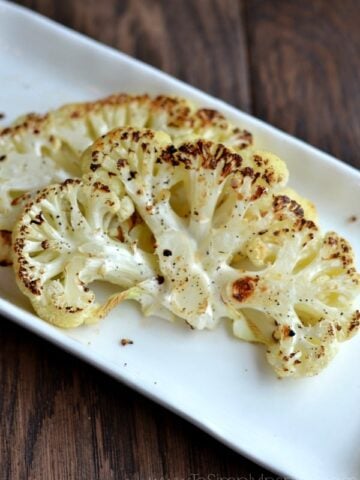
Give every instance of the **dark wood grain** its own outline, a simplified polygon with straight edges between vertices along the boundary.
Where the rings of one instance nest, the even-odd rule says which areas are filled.
[[[181,79],[235,104],[245,110],[249,110],[249,86],[246,43],[244,39],[243,16],[243,2],[238,0],[121,0],[107,0],[100,2],[96,0],[27,0],[20,3],[47,15],[66,25],[109,45],[116,47]]]
[[[191,425],[89,366],[3,319],[0,331],[0,480],[11,479],[55,480],[62,479],[127,479],[136,480],[185,479],[194,480],[192,473],[207,477],[211,474],[224,477],[240,477],[251,473],[257,480],[265,471],[231,451]]]
[[[360,133],[360,2],[356,0],[330,0],[296,1],[270,0],[272,1],[253,0],[246,2],[246,21],[251,77],[253,113],[269,122],[350,163],[359,167]]]
[[[358,166],[360,108],[359,87],[360,63],[359,4],[358,0],[127,0],[25,0],[19,2],[68,26],[141,59],[266,120]],[[239,478],[248,480],[273,479],[277,477],[231,451],[191,425],[88,366],[3,319],[0,328],[0,479],[66,479],[197,480],[191,474],[210,480]]]

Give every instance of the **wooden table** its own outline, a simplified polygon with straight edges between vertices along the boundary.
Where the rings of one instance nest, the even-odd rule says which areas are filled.
[[[19,2],[66,25],[145,61],[331,153],[349,163],[360,167],[360,4],[358,0],[104,0],[25,0]],[[56,479],[202,480],[213,480],[237,478],[252,480],[278,478],[231,451],[186,422],[99,372],[3,319],[0,328],[0,479]]]

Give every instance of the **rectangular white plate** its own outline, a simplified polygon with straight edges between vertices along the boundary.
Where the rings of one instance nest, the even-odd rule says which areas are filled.
[[[358,372],[360,361],[360,336],[347,343],[330,367],[318,377],[302,380],[277,380],[267,366],[261,348],[234,340],[224,326],[213,332],[195,332],[181,325],[173,325],[155,318],[144,319],[134,304],[124,304],[99,325],[81,328],[75,331],[62,331],[48,325],[32,314],[27,302],[18,292],[10,269],[0,269],[0,313],[97,367],[186,418],[235,450],[281,474],[304,480],[360,480],[360,456],[359,445],[360,423],[360,376]],[[6,123],[25,111],[41,111],[56,107],[64,102],[94,99],[116,91],[157,93],[162,92],[186,96],[200,104],[220,110],[234,122],[244,126],[254,133],[258,145],[276,153],[288,162],[293,186],[317,203],[324,228],[333,228],[345,235],[356,247],[360,232],[360,224],[346,221],[352,215],[360,215],[360,173],[329,156],[278,130],[150,67],[28,11],[0,1],[0,111],[6,112]],[[132,338],[135,344],[124,348],[118,345],[122,337]]]

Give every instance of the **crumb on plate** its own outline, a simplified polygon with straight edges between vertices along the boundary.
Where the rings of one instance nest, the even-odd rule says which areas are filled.
[[[120,344],[123,346],[130,345],[134,343],[133,340],[125,338],[123,338],[120,340]]]

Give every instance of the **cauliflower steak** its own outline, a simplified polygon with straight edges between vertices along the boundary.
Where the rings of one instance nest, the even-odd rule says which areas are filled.
[[[227,310],[220,298],[218,286],[213,277],[219,266],[226,263],[228,245],[242,240],[237,228],[248,208],[270,192],[274,192],[286,183],[288,174],[285,164],[274,155],[264,152],[245,152],[241,155],[220,144],[202,140],[187,142],[175,148],[167,135],[149,130],[128,129],[116,129],[97,141],[83,157],[83,170],[109,185],[112,191],[126,193],[132,200],[138,212],[151,231],[155,239],[159,269],[164,279],[164,283],[155,294],[157,303],[161,296],[161,304],[173,314],[184,319],[195,329],[213,328],[222,316],[227,316]],[[128,294],[142,302],[143,295],[148,304],[149,292],[145,281]],[[152,282],[149,290],[154,291]]]
[[[106,313],[107,309],[111,307],[111,299],[104,305],[98,305],[95,301],[95,295],[86,285],[96,280],[100,280],[115,283],[122,289],[127,289],[143,280],[156,276],[152,255],[138,245],[137,237],[140,233],[143,238],[145,233],[137,231],[133,202],[127,197],[119,198],[100,182],[86,183],[79,180],[67,180],[66,183],[49,186],[40,193],[25,210],[14,232],[14,266],[19,287],[30,299],[38,315],[49,322],[62,327],[74,327],[83,323],[95,321]]]

